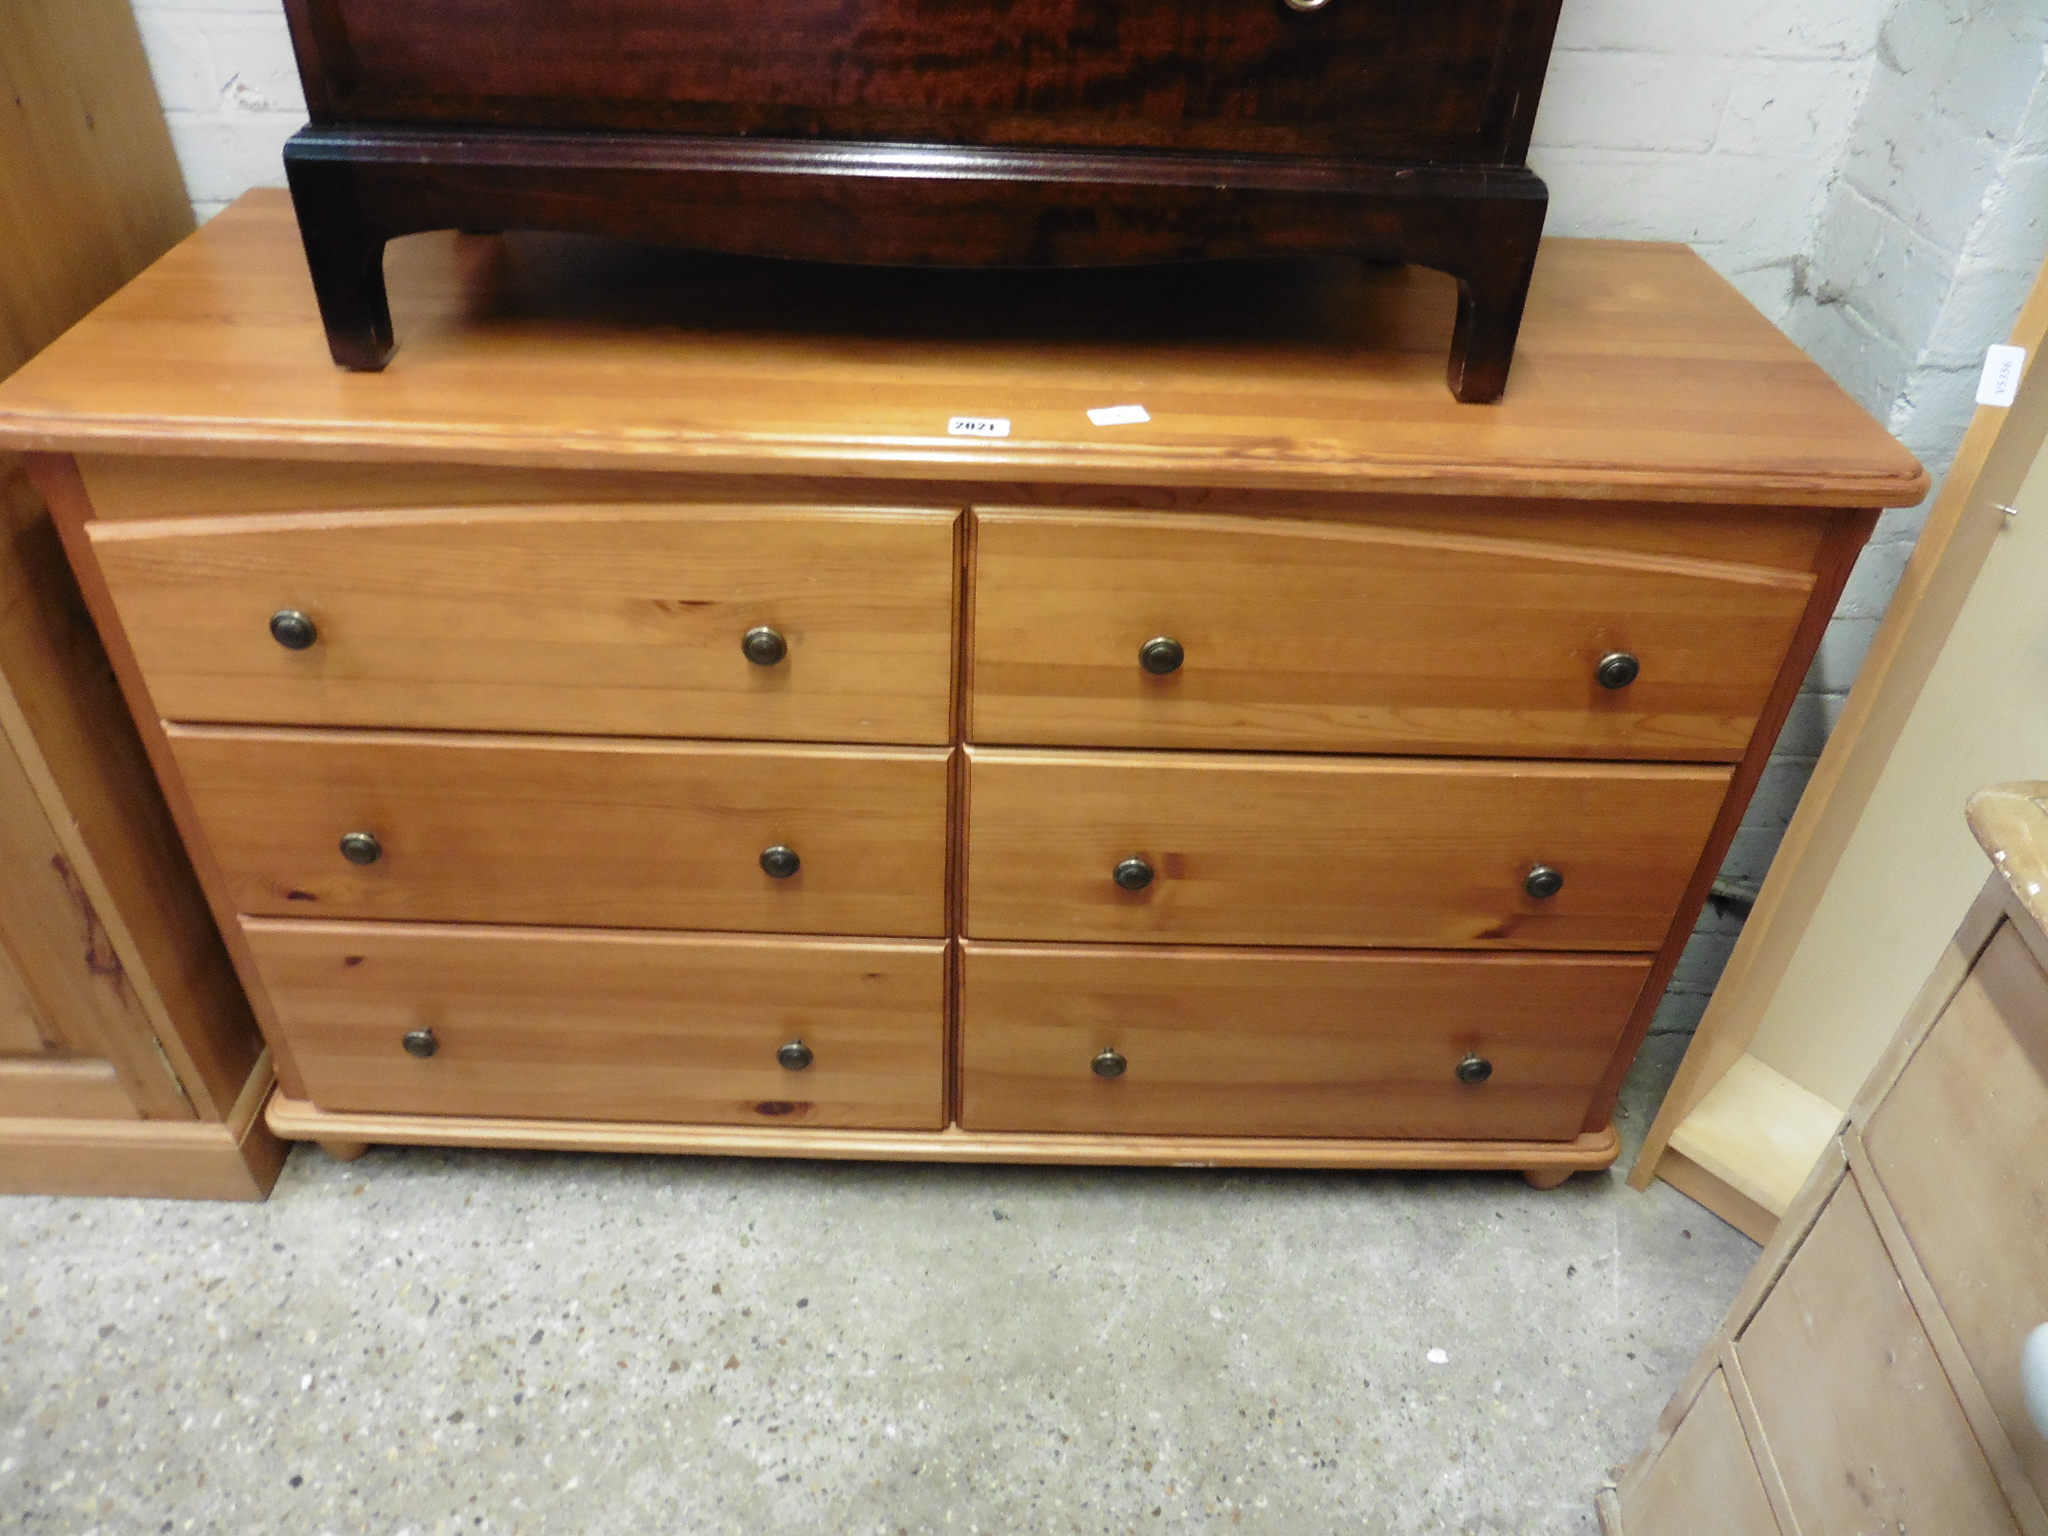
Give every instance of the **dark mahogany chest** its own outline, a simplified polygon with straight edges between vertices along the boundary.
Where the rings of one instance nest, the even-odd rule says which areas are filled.
[[[851,0],[285,0],[313,122],[286,146],[287,168],[334,358],[350,368],[381,368],[393,345],[380,265],[388,238],[433,228],[577,229],[732,253],[900,265],[1079,266],[1335,253],[1425,264],[1457,277],[1460,309],[1448,376],[1460,400],[1493,401],[1503,389],[1547,200],[1524,161],[1560,0]]]

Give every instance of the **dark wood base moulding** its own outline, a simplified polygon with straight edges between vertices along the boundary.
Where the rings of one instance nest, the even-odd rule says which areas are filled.
[[[1576,1172],[1606,1169],[1619,1156],[1619,1136],[1612,1126],[1562,1142],[1480,1141],[1069,1134],[964,1131],[873,1131],[727,1125],[520,1119],[334,1112],[278,1092],[269,1103],[266,1123],[281,1139],[316,1142],[343,1161],[375,1145],[419,1145],[584,1152],[655,1153],[849,1160],[1432,1171],[1518,1171],[1536,1189],[1555,1188]]]
[[[1503,394],[1547,206],[1544,183],[1524,167],[1450,167],[1176,151],[1092,151],[626,134],[309,126],[285,145],[286,171],[331,352],[343,368],[379,370],[396,345],[383,276],[384,244],[402,235],[440,229],[529,229],[590,233],[728,254],[898,266],[1077,267],[1320,255],[1419,264],[1455,277],[1459,296],[1447,381],[1459,401],[1490,404]]]

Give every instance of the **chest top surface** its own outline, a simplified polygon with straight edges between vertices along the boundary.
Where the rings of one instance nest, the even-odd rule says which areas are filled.
[[[1920,464],[1695,254],[1676,244],[1547,240],[1535,274],[1512,383],[1497,406],[1458,405],[1443,390],[1441,361],[1456,307],[1453,283],[1426,269],[1273,263],[1040,273],[890,270],[731,260],[561,236],[417,236],[393,244],[387,270],[403,347],[383,374],[348,374],[330,364],[287,195],[247,194],[0,386],[0,445],[13,449],[454,462],[654,470],[1322,491],[1387,491],[1858,507],[1912,505],[1928,486]],[[954,417],[1006,420],[1006,437],[949,436]],[[1136,403],[1150,421],[1098,427],[1088,410]]]

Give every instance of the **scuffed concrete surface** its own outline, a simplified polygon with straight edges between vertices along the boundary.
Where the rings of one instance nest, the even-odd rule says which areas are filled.
[[[1635,1451],[1755,1258],[1755,1246],[1664,1185],[1638,1196],[1613,1176],[1582,1176],[1545,1195],[1510,1177],[961,1168],[376,1150],[350,1166],[300,1148],[267,1206],[19,1198],[0,1201],[0,1531],[218,1533],[949,1532],[1591,1533],[1593,1490]],[[1638,1129],[1684,1041],[1656,1042],[1638,1072],[1625,1129]]]

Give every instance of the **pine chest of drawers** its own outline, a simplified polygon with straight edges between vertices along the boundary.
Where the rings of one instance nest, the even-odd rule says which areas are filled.
[[[33,460],[279,1065],[271,1125],[296,1139],[920,1158],[1514,1168],[1545,1184],[1612,1159],[1614,1097],[1877,508],[1918,499],[1920,467],[1684,249],[1554,241],[1539,262],[1517,382],[1498,408],[1457,407],[1434,382],[1442,279],[1427,273],[1281,268],[1247,311],[1243,273],[1002,282],[751,266],[553,237],[423,237],[396,247],[412,343],[381,376],[332,372],[282,196],[251,193],[0,390],[0,436]],[[1149,422],[1097,427],[1088,408],[1143,402]],[[1003,421],[1007,436],[949,435],[957,416]]]

